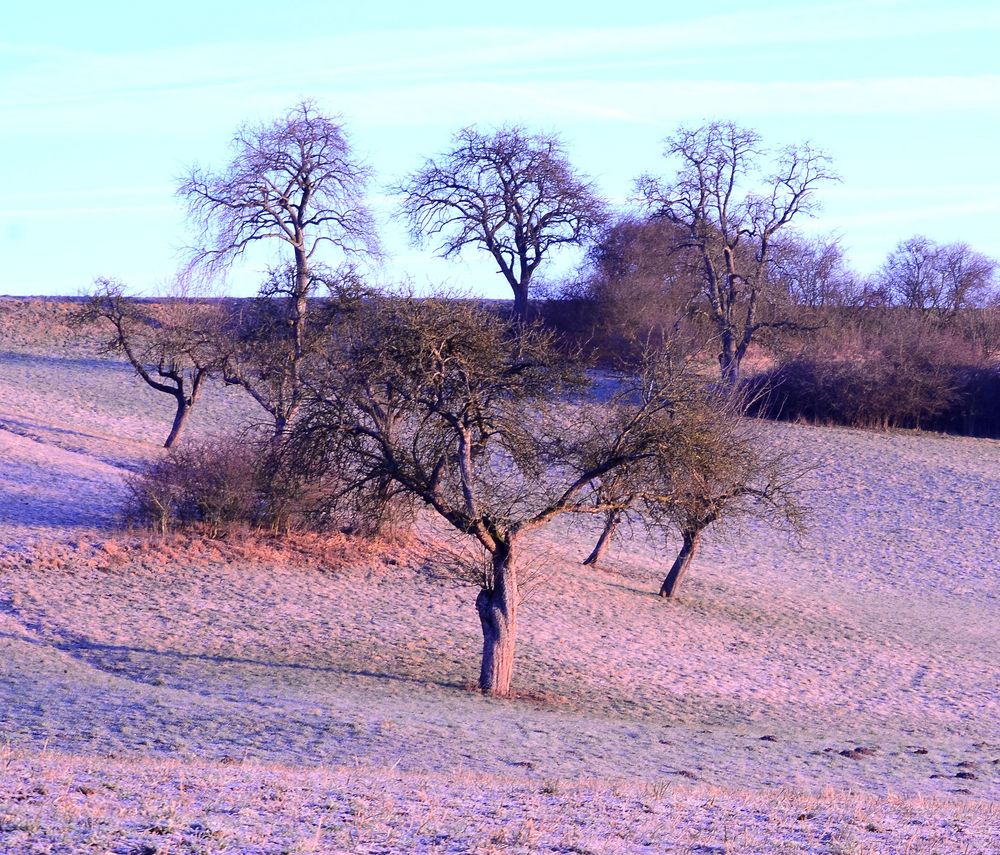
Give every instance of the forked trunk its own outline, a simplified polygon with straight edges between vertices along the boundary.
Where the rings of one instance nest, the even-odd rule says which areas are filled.
[[[176,411],[172,426],[164,444],[164,448],[172,448],[175,443],[179,438],[185,428],[188,418],[191,406],[183,394],[176,395]]]
[[[689,566],[697,551],[700,537],[700,531],[685,531],[681,534],[683,538],[682,547],[661,586],[659,596],[666,598],[672,598],[676,593],[687,571]]]
[[[613,539],[614,534],[620,521],[620,511],[609,511],[606,516],[605,521],[605,526],[593,550],[583,563],[585,565],[596,565],[602,560],[607,549]]]
[[[483,653],[479,686],[484,694],[505,698],[510,692],[515,647],[518,585],[510,544],[500,544],[492,558],[492,586],[481,590],[477,597],[476,604],[483,630]]]

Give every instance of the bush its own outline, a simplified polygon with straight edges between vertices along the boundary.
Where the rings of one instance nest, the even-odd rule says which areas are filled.
[[[909,353],[877,353],[861,360],[849,361],[799,356],[786,361],[773,370],[752,378],[747,385],[755,414],[772,419],[865,428],[915,428],[984,437],[1000,437],[1000,371],[991,367],[943,365]]]
[[[221,440],[190,442],[172,451],[127,481],[126,520],[165,533],[175,528],[197,526],[212,538],[235,526],[265,530],[275,533],[297,530],[325,531],[335,528],[370,538],[403,538],[412,523],[413,503],[390,490],[371,485],[344,492],[336,473],[312,471],[291,445],[276,445],[273,440],[241,436]]]
[[[225,523],[245,521],[255,515],[259,489],[259,480],[256,462],[233,442],[217,443],[187,443],[183,448],[173,450],[127,482],[128,495],[126,514],[130,521],[151,526],[164,533],[176,525],[204,524],[214,537]]]
[[[585,272],[579,280],[567,282],[538,305],[539,314],[544,323],[584,349],[593,360],[608,367],[619,368],[623,365],[639,365],[647,345],[657,346],[679,335],[703,343],[711,334],[696,309],[701,288],[700,269],[697,260],[684,250],[687,240],[686,233],[664,219],[641,220],[626,216],[613,223],[589,251]]]
[[[965,366],[955,370],[955,385],[956,391],[954,403],[936,420],[935,429],[970,436],[1000,438],[1000,371],[997,367]]]
[[[316,528],[320,517],[319,487],[294,474],[270,443],[242,437],[190,443],[169,453],[127,482],[126,517],[132,522],[152,527],[164,533],[177,526],[200,525],[213,538],[229,527],[236,524],[278,531],[305,525]]]

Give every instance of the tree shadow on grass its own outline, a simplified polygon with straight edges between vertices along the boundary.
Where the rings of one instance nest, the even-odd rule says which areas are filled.
[[[594,581],[603,586],[643,597],[661,600],[656,589],[636,586],[614,581],[604,578],[596,578]]]
[[[468,686],[464,682],[413,676],[368,668],[353,668],[349,666],[321,665],[218,654],[194,653],[171,650],[163,650],[133,645],[120,645],[96,642],[62,629],[54,631],[59,640],[47,640],[28,635],[0,632],[0,638],[13,639],[65,653],[74,659],[98,671],[137,683],[156,686],[164,685],[160,669],[147,668],[137,669],[131,659],[132,655],[183,663],[194,662],[217,666],[231,665],[257,667],[276,671],[295,671],[388,681],[419,686],[435,686],[446,689],[466,691]],[[32,633],[39,633],[41,628],[23,620],[8,606],[0,604],[0,610],[10,613]],[[174,687],[210,698],[217,693],[184,685]]]
[[[86,442],[120,446],[123,438],[106,434],[90,433],[66,427],[45,423],[29,421],[6,414],[0,414],[0,430],[45,446],[51,446],[66,452],[103,463],[126,472],[140,472],[144,465],[143,461],[121,454],[108,453],[102,454],[87,446]],[[140,445],[140,441],[133,441],[136,445]]]
[[[7,415],[0,415],[0,430],[5,430],[15,435],[44,443],[44,434],[55,434],[61,436],[68,436],[101,441],[105,441],[109,439],[108,435],[103,435],[85,432],[69,428],[29,421]]]
[[[117,516],[95,497],[92,498],[70,489],[56,498],[10,490],[0,483],[0,529],[5,525],[64,530],[68,529],[111,530],[118,525]],[[93,505],[101,503],[101,508],[95,511]],[[0,530],[0,540],[4,534]]]
[[[12,351],[0,351],[0,362],[23,363],[30,363],[46,367],[55,367],[67,369],[80,369],[97,370],[112,373],[132,372],[131,366],[125,360],[79,357],[67,357]]]

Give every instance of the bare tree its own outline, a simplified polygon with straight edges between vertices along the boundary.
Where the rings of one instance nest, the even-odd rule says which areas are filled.
[[[847,266],[842,248],[837,238],[805,238],[789,233],[776,242],[771,255],[771,280],[782,292],[786,293],[793,306],[814,309],[852,305],[856,303],[863,288],[861,281]]]
[[[714,122],[696,129],[681,128],[666,141],[665,156],[679,159],[681,165],[675,178],[668,183],[646,175],[638,180],[637,187],[652,214],[666,219],[685,230],[684,247],[695,251],[700,262],[703,294],[720,342],[719,364],[722,381],[733,387],[739,379],[740,364],[755,334],[762,328],[788,325],[788,321],[767,316],[769,265],[775,239],[798,216],[814,210],[816,186],[833,178],[828,159],[808,145],[788,146],[773,156],[772,171],[767,173],[759,133],[728,122]]]
[[[585,564],[599,562],[622,522],[631,521],[659,532],[667,544],[679,533],[682,545],[660,588],[660,595],[668,599],[676,592],[698,550],[704,530],[714,525],[730,526],[748,517],[798,529],[803,513],[795,485],[806,469],[762,434],[758,423],[744,416],[745,402],[735,395],[722,395],[706,385],[688,364],[690,355],[678,350],[648,348],[638,372],[623,379],[622,387],[609,406],[624,419],[637,408],[651,407],[655,415],[642,423],[644,454],[633,455],[602,477],[597,493],[609,507],[601,536]]]
[[[222,172],[211,172],[194,165],[177,191],[187,203],[189,216],[200,229],[200,241],[191,251],[190,266],[213,273],[222,272],[255,242],[277,240],[286,243],[293,253],[296,293],[307,293],[317,248],[328,242],[347,255],[370,254],[377,252],[374,223],[363,197],[371,170],[354,157],[343,127],[334,119],[319,115],[311,102],[302,102],[276,121],[262,125],[246,125],[239,129],[232,142],[233,158]]]
[[[200,227],[200,240],[190,253],[189,272],[220,273],[258,242],[277,242],[291,249],[291,264],[275,267],[261,291],[271,317],[265,331],[272,333],[282,326],[281,335],[257,338],[266,352],[248,360],[245,346],[252,337],[242,336],[242,359],[228,359],[227,381],[241,384],[273,416],[278,433],[285,429],[299,402],[302,365],[308,355],[310,300],[320,279],[328,278],[317,261],[318,250],[325,244],[332,245],[346,259],[378,255],[374,222],[363,197],[371,171],[354,156],[341,123],[318,113],[312,103],[305,101],[271,124],[243,126],[233,138],[233,158],[224,170],[216,173],[194,166],[177,191],[186,200],[190,219]],[[246,366],[248,362],[271,365],[265,381]],[[280,359],[285,370],[275,373],[275,339],[280,339]],[[272,317],[280,309],[281,319]]]
[[[221,367],[216,354],[212,332],[216,319],[210,307],[192,300],[170,299],[159,316],[145,309],[136,298],[128,295],[123,284],[111,278],[97,278],[80,317],[80,321],[101,323],[111,327],[112,337],[104,347],[105,352],[124,356],[141,379],[152,389],[173,396],[176,406],[175,417],[163,447],[171,448],[180,437],[207,378]]]
[[[476,603],[484,637],[479,687],[486,693],[503,696],[510,691],[523,578],[525,536],[562,514],[573,513],[602,514],[617,507],[615,498],[600,492],[600,480],[628,461],[636,461],[655,452],[657,401],[609,411],[602,405],[574,405],[558,398],[558,391],[582,382],[578,370],[554,345],[551,335],[533,326],[510,321],[468,302],[441,299],[384,298],[365,302],[363,310],[329,339],[326,371],[294,434],[301,446],[300,459],[337,467],[350,491],[385,478],[440,515],[454,529],[478,543],[487,558]]]
[[[559,246],[582,244],[606,219],[606,208],[593,185],[571,167],[558,136],[528,133],[523,127],[504,127],[489,135],[468,127],[454,136],[452,149],[424,165],[395,188],[403,196],[403,214],[408,218],[414,239],[440,238],[439,252],[445,259],[457,255],[467,246],[482,247],[492,255],[514,294],[514,317],[525,320],[532,278],[548,253]]]
[[[613,540],[615,535],[625,516],[625,510],[617,508],[612,508],[605,513],[603,529],[592,551],[582,563],[586,565],[597,566],[601,564],[607,551]]]
[[[968,309],[983,309],[996,302],[1000,295],[1000,283],[997,278],[998,264],[996,260],[972,249],[968,244],[958,242],[941,246],[938,253],[938,265],[941,270],[948,297],[948,311],[953,314]]]
[[[996,262],[963,243],[940,245],[923,236],[915,236],[901,242],[889,255],[876,278],[889,304],[904,307],[918,313],[925,319],[949,320],[963,310],[984,307],[996,292]]]
[[[658,341],[649,338],[638,344],[639,354],[635,364],[624,363],[618,377],[617,388],[603,409],[608,422],[592,430],[592,436],[615,436],[617,425],[626,424],[637,410],[644,413],[646,438],[642,444],[644,453],[632,456],[602,476],[597,487],[597,499],[609,506],[604,516],[604,527],[592,551],[582,564],[599,566],[621,525],[642,518],[646,509],[639,499],[654,491],[661,494],[683,455],[681,451],[687,441],[685,413],[693,401],[705,397],[705,387],[691,367],[696,348],[674,328],[668,339]]]
[[[686,413],[688,423],[682,432],[685,441],[682,456],[673,460],[666,491],[649,490],[641,496],[645,514],[663,533],[667,543],[676,531],[681,536],[681,546],[660,587],[659,596],[669,598],[675,596],[697,552],[704,532],[712,525],[731,526],[744,519],[758,519],[794,530],[800,529],[804,513],[796,483],[806,471],[786,453],[762,437],[757,424],[743,417],[741,409],[728,402],[714,399]]]

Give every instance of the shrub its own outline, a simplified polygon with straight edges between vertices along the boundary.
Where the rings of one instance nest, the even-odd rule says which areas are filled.
[[[325,529],[333,522],[328,495],[331,486],[324,481],[311,479],[297,469],[292,458],[272,442],[243,436],[188,444],[172,451],[127,481],[126,518],[133,523],[149,526],[163,533],[178,526],[199,525],[213,538],[232,525],[243,525],[276,532],[299,528]]]
[[[955,401],[936,421],[935,429],[971,436],[1000,438],[1000,368],[985,366],[964,366],[955,370]]]
[[[769,418],[818,424],[833,424],[862,428],[915,428],[984,437],[1000,437],[1000,372],[995,367],[940,364],[928,358],[900,352],[882,352],[863,359],[850,361],[800,356],[787,360],[771,371],[755,376],[748,384],[755,414]]]
[[[407,498],[375,485],[344,492],[337,473],[313,471],[297,453],[295,446],[277,444],[272,440],[244,436],[187,443],[173,450],[127,481],[126,520],[165,533],[178,527],[199,526],[209,537],[217,537],[233,526],[247,526],[277,534],[294,530],[325,531],[336,528],[368,538],[404,537],[412,522],[413,506]]]
[[[217,536],[225,525],[239,522],[258,525],[265,511],[264,482],[261,456],[253,443],[243,444],[231,440],[192,442],[172,451],[127,481],[126,517],[132,522],[153,527],[164,533],[177,525],[203,524],[211,536]]]

